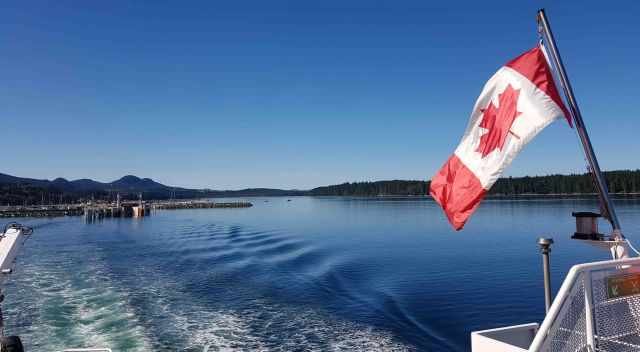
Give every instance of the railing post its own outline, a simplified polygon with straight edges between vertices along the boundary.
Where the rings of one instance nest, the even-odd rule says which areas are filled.
[[[544,286],[545,302],[545,313],[548,313],[551,306],[552,300],[551,295],[550,272],[549,255],[551,251],[551,244],[554,243],[552,238],[544,238],[542,237],[537,240],[541,250],[543,263]]]
[[[595,343],[594,317],[593,312],[593,302],[591,270],[586,270],[582,275],[583,282],[583,286],[585,293],[585,317],[586,321],[585,328],[587,343],[587,345],[590,349],[587,351],[595,351],[596,344]]]

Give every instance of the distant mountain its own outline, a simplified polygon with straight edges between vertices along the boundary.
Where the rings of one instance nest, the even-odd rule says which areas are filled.
[[[148,191],[169,190],[173,187],[166,186],[157,182],[156,182],[149,178],[140,178],[132,175],[128,175],[121,178],[106,185],[112,189],[121,190]]]
[[[104,184],[99,182],[88,179],[82,179],[71,181],[69,181],[63,178],[57,178],[52,181],[44,180],[42,184],[36,184],[41,187],[50,188],[54,188],[65,191],[85,191],[98,190],[102,188]],[[18,183],[26,184],[37,185],[24,180]]]
[[[48,186],[51,182],[47,180],[43,180],[27,178],[23,178],[9,175],[0,173],[0,184],[26,184],[31,185],[37,187],[44,187]]]
[[[106,184],[89,179],[79,179],[72,181],[67,181],[69,185],[69,190],[80,191],[88,191],[102,189]]]
[[[104,183],[88,179],[81,179],[70,181],[63,178],[57,178],[52,181],[18,177],[5,174],[0,174],[0,184],[15,184],[28,185],[36,187],[49,188],[54,188],[59,190],[68,192],[81,191],[130,191],[140,192],[166,190],[173,190],[174,187],[167,186],[154,181],[148,178],[140,178],[132,175],[128,175],[109,183]]]
[[[254,188],[238,190],[227,190],[193,189],[168,186],[157,182],[149,178],[142,178],[132,175],[127,175],[117,180],[107,183],[100,182],[89,179],[81,179],[70,181],[63,178],[57,178],[52,181],[39,179],[23,178],[0,173],[0,204],[39,204],[44,197],[46,202],[50,199],[67,199],[67,201],[78,201],[84,199],[112,199],[117,192],[125,199],[134,199],[142,192],[144,199],[192,198],[215,197],[279,196],[306,195],[306,191],[259,188]]]

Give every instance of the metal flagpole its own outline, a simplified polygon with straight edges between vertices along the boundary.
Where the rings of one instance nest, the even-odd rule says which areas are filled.
[[[607,186],[603,175],[601,171],[585,126],[578,105],[568,78],[546,15],[544,9],[538,10],[538,22],[542,29],[544,38],[548,43],[551,50],[550,55],[558,72],[561,84],[568,101],[572,117],[595,181],[600,199],[604,217],[608,219],[612,226],[615,239],[623,240],[624,238],[620,230],[620,224],[613,205],[609,196]]]

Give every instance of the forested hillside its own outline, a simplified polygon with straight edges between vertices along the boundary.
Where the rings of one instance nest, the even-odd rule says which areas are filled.
[[[140,178],[132,175],[128,175],[109,183],[104,183],[88,179],[82,179],[70,181],[62,178],[58,178],[51,181],[47,180],[17,177],[0,173],[0,206],[13,205],[67,204],[81,202],[89,200],[114,201],[119,194],[122,200],[137,200],[140,194],[145,200],[174,199],[184,199],[218,197],[278,196],[305,195],[306,191],[257,188],[234,190],[191,189],[164,185],[149,178]]]
[[[500,178],[488,193],[494,195],[529,195],[538,194],[542,195],[563,194],[586,194],[595,192],[590,174],[582,174],[578,175],[555,175]],[[429,181],[416,181],[394,180],[391,181],[361,182],[347,183],[316,188],[309,191],[309,195],[324,196],[364,196],[411,195],[416,196],[428,194]],[[611,193],[640,193],[640,170],[605,171],[605,176]]]

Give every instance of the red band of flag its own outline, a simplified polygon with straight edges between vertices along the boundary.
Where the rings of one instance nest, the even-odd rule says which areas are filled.
[[[570,126],[573,127],[571,116],[563,103],[552,76],[550,68],[543,53],[541,48],[537,46],[507,63],[505,66],[510,67],[531,81],[539,89],[550,97],[558,106],[562,111]]]
[[[434,200],[439,203],[444,210],[449,221],[456,230],[461,230],[467,220],[479,205],[486,192],[479,180],[464,164],[454,153],[447,161],[437,174],[433,177],[430,187],[430,193]]]

